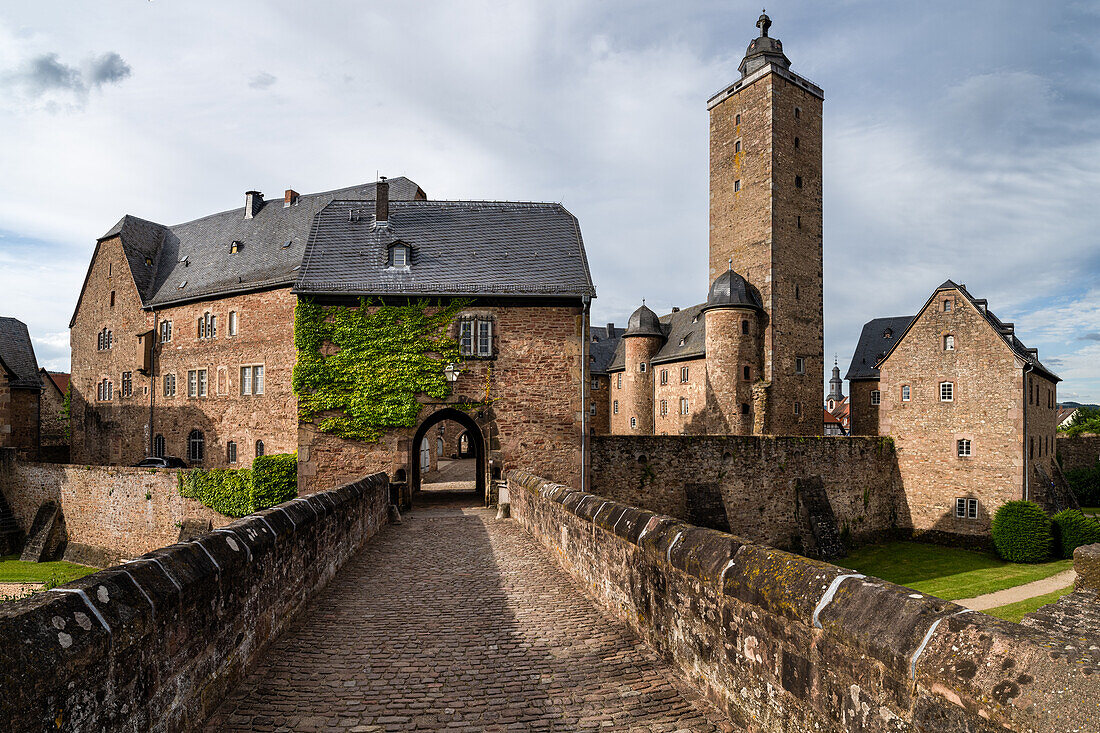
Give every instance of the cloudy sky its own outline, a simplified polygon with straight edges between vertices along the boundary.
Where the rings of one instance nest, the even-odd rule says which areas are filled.
[[[406,174],[432,197],[561,201],[579,217],[598,291],[593,320],[623,322],[643,296],[657,310],[698,303],[706,294],[708,197],[707,98],[733,80],[761,7],[743,2],[579,1],[366,3],[115,1],[88,3],[2,0],[0,14],[0,311],[29,323],[40,362],[52,369],[68,368],[67,327],[94,243],[124,212],[169,224],[242,205],[245,189],[317,191]],[[968,285],[1063,377],[1061,399],[1100,402],[1100,25],[1096,2],[800,1],[769,5],[773,28],[798,71],[826,89],[824,174],[826,355],[846,368],[862,323],[872,317],[912,314],[947,277]]]

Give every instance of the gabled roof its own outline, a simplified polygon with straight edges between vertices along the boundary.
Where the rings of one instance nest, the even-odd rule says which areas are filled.
[[[127,215],[98,240],[97,245],[115,236],[119,237],[144,307],[156,307],[209,297],[293,284],[298,274],[314,215],[334,199],[366,201],[375,199],[375,183],[369,183],[325,192],[300,195],[292,206],[286,207],[282,198],[265,201],[252,218],[245,219],[244,206],[176,225],[166,226]],[[407,178],[401,177],[389,180],[389,196],[392,201],[426,198],[421,188]],[[239,252],[231,255],[230,248],[234,241],[240,242]],[[87,286],[87,275],[80,296]]]
[[[462,201],[390,201],[387,225],[376,225],[372,209],[364,209],[360,201],[334,200],[317,214],[294,291],[300,294],[446,296],[515,296],[578,297],[595,294],[577,219],[560,204]],[[390,268],[386,247],[398,240],[413,247],[410,267]]]
[[[590,341],[589,345],[590,363],[590,373],[595,374],[606,374],[617,347],[620,342],[625,329],[610,327],[590,327]]]
[[[702,303],[670,313],[660,317],[660,325],[665,338],[664,344],[651,360],[653,364],[705,357],[705,317],[703,312],[708,304]],[[614,357],[608,367],[609,371],[625,369],[625,350],[621,341],[617,346]]]
[[[871,379],[879,379],[878,363],[886,354],[908,328],[915,316],[902,316],[872,319],[864,325],[845,379],[852,381]]]
[[[1037,356],[1037,350],[1030,350],[1014,335],[1014,325],[1004,323],[988,309],[986,300],[974,298],[963,285],[958,284],[948,279],[935,290],[918,313],[924,311],[940,292],[947,290],[956,290],[962,294],[973,308],[979,313],[1009,347],[1016,356],[1032,367],[1035,372],[1044,376],[1054,382],[1061,382],[1060,378],[1041,363]],[[879,364],[888,357],[900,339],[899,337],[879,361]]]
[[[43,368],[40,371],[43,384],[48,383],[54,386],[62,396],[68,391],[71,377],[70,373],[50,372]]]
[[[14,318],[0,316],[0,366],[6,374],[11,388],[41,389],[42,385],[39,376],[39,370],[28,329],[24,323]]]

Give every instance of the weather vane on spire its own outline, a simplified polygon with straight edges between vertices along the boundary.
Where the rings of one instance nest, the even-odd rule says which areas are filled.
[[[766,9],[762,9],[762,14],[755,25],[761,30],[761,37],[768,37],[768,33],[772,23],[766,13]]]

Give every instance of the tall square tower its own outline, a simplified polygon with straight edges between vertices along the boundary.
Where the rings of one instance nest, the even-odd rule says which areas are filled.
[[[784,435],[816,435],[823,431],[822,161],[822,88],[792,72],[780,40],[769,37],[770,19],[762,14],[757,24],[761,35],[751,42],[739,69],[742,77],[707,101],[710,114],[710,254],[709,277],[711,283],[731,266],[757,290],[763,305],[763,371],[753,389],[756,432]]]

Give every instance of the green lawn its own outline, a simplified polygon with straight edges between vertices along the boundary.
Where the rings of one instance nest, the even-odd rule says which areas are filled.
[[[1030,613],[1045,605],[1055,602],[1063,596],[1073,592],[1074,587],[1070,585],[1063,589],[1014,603],[986,610],[984,613],[1002,619],[1018,623],[1026,613]]]
[[[988,553],[914,542],[893,542],[884,544],[867,546],[856,549],[840,564],[864,574],[884,579],[945,600],[953,600],[977,596],[1045,578],[1072,567],[1072,560],[1058,560],[1034,565],[1008,563]]]
[[[1082,512],[1087,515],[1095,515],[1100,516],[1100,507],[1082,507]]]
[[[97,568],[80,565],[62,561],[37,563],[20,561],[18,555],[0,556],[0,583],[51,583],[55,585],[66,583],[97,571]]]

